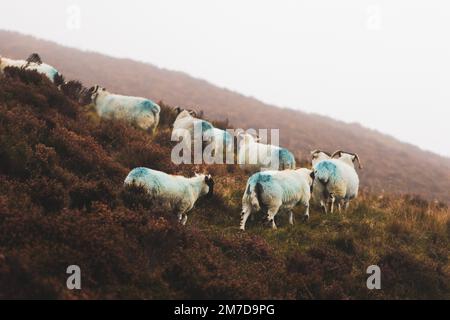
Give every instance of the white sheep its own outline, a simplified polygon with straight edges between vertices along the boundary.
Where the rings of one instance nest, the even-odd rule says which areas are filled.
[[[273,170],[277,170],[296,169],[296,163],[295,158],[291,152],[286,149],[277,146],[259,143],[259,138],[254,137],[248,133],[240,133],[239,136],[240,139],[238,151],[238,163],[243,168],[255,168],[259,169],[269,167]]]
[[[210,123],[208,121],[196,118],[196,114],[195,111],[189,110],[183,110],[179,108],[176,109],[179,113],[173,125],[172,137],[174,138],[183,137],[183,141],[190,141],[193,143],[196,138],[197,138],[194,134],[198,131],[200,142],[204,141],[203,140],[203,136],[204,132],[214,129],[214,126]]]
[[[358,154],[340,151],[336,151],[331,157],[331,159],[320,161],[314,167],[315,178],[313,188],[314,194],[319,196],[325,213],[328,211],[325,203],[330,203],[330,212],[333,213],[335,203],[337,203],[340,211],[341,208],[341,202],[343,202],[345,210],[348,209],[349,203],[352,199],[356,198],[358,194],[359,184],[359,178],[354,164],[357,160],[361,170],[362,168]],[[339,158],[334,159],[335,155]]]
[[[276,229],[275,216],[280,211],[285,211],[289,213],[289,222],[292,226],[294,222],[292,209],[300,202],[306,209],[304,216],[305,220],[309,218],[309,204],[311,196],[311,188],[314,178],[314,171],[305,168],[295,170],[269,171],[259,172],[251,176],[248,180],[242,201],[242,209],[240,227],[241,230],[245,230],[246,221],[253,211],[258,211],[261,209],[267,213],[267,221],[271,224],[273,229]]]
[[[216,164],[224,163],[225,157],[224,151],[232,155],[234,142],[234,137],[227,131],[216,128],[209,122],[202,119],[196,118],[196,113],[191,110],[182,110],[178,107],[177,109],[179,113],[173,125],[172,136],[172,141],[178,141],[182,140],[181,146],[190,147],[194,144],[194,150],[203,150],[195,147],[197,145],[205,148],[207,158],[203,159],[208,163],[218,163]]]
[[[213,193],[214,181],[210,175],[196,174],[195,177],[189,178],[181,176],[167,174],[163,172],[141,167],[134,169],[129,173],[124,182],[125,186],[141,186],[147,191],[151,200],[163,207],[177,214],[179,222],[185,225],[187,220],[187,214],[194,206],[197,200],[202,196],[212,197]]]
[[[161,109],[159,105],[150,100],[145,98],[128,96],[113,94],[109,92],[104,88],[97,86],[91,88],[84,94],[86,99],[81,102],[88,103],[93,103],[97,113],[100,117],[108,119],[122,119],[135,124],[140,128],[144,130],[150,130],[155,131],[159,123]]]
[[[14,67],[23,69],[28,70],[34,70],[41,74],[45,75],[48,79],[57,85],[61,85],[63,80],[61,75],[58,70],[51,66],[47,64],[43,63],[39,55],[34,53],[35,54],[30,55],[27,60],[15,60],[6,58],[0,56],[0,69],[3,74],[6,67]]]

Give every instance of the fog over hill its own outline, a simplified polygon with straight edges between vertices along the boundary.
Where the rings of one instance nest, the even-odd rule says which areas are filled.
[[[272,106],[229,90],[217,87],[203,80],[195,79],[184,73],[166,70],[147,64],[126,59],[118,59],[95,53],[64,47],[57,44],[12,32],[0,31],[0,55],[15,58],[25,58],[32,52],[38,52],[44,61],[55,66],[69,79],[79,79],[86,85],[101,84],[111,91],[124,94],[145,96],[157,101],[161,100],[172,105],[178,105],[204,111],[206,116],[211,119],[221,120],[228,119],[234,127],[250,128],[280,128],[281,144],[290,149],[300,159],[307,162],[310,150],[321,149],[331,152],[338,149],[359,153],[365,167],[361,174],[361,184],[364,189],[378,192],[412,193],[421,195],[429,199],[437,199],[450,202],[450,159],[417,148],[376,131],[367,129],[357,124],[350,124],[317,115]],[[283,79],[279,79],[279,85],[283,86]],[[435,137],[441,139],[446,137]]]

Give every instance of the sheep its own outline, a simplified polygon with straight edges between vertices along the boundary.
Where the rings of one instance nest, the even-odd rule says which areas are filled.
[[[270,165],[272,170],[277,170],[296,169],[296,163],[295,158],[291,152],[284,148],[276,146],[259,143],[259,138],[254,137],[248,133],[239,133],[240,138],[238,154],[238,163],[243,168],[253,167],[259,169],[263,168]]]
[[[15,67],[20,68],[26,70],[34,70],[41,74],[45,75],[47,78],[58,86],[62,85],[64,81],[63,76],[59,73],[57,69],[47,64],[43,63],[39,55],[33,52],[26,60],[15,60],[6,58],[0,56],[0,69],[3,74],[5,67]]]
[[[201,129],[200,133],[203,139],[203,133],[209,130],[213,130],[214,126],[208,121],[196,118],[196,114],[195,111],[189,110],[182,110],[179,108],[175,109],[179,112],[178,115],[173,124],[172,136],[179,137],[184,137],[189,133],[191,141],[193,141],[194,135],[194,130],[197,128]]]
[[[300,202],[306,209],[304,216],[306,221],[309,217],[309,204],[311,196],[311,189],[314,179],[314,171],[304,168],[295,170],[273,171],[265,171],[256,173],[249,178],[246,187],[242,200],[242,209],[240,225],[240,230],[245,230],[246,221],[253,211],[259,211],[261,208],[267,215],[267,220],[271,225],[273,229],[276,229],[275,217],[279,210],[289,212],[289,222],[292,226],[294,222],[292,209]]]
[[[112,119],[122,119],[135,124],[140,128],[147,131],[155,131],[159,123],[161,109],[159,105],[148,99],[137,97],[119,95],[110,93],[104,88],[97,85],[91,88],[85,92],[80,100],[83,104],[93,103],[97,113],[101,118]]]
[[[194,206],[196,202],[201,196],[205,196],[209,198],[213,195],[214,182],[211,175],[195,174],[195,177],[189,178],[181,176],[167,174],[163,172],[158,171],[147,168],[140,167],[134,169],[129,173],[124,182],[124,186],[141,186],[147,191],[151,200],[161,203],[161,206],[173,212],[177,215],[179,222],[184,226],[187,221],[187,214]]]
[[[209,122],[205,120],[198,119],[195,111],[189,110],[183,110],[179,108],[176,109],[179,113],[173,124],[172,137],[171,135],[172,141],[180,141],[182,138],[181,146],[189,148],[193,145],[196,151],[195,145],[197,144],[202,147],[200,151],[204,148],[203,139],[207,137],[206,132],[209,132],[209,137],[212,141],[215,137],[213,133],[214,126]]]
[[[362,169],[362,167],[359,156],[354,153],[339,151],[334,152],[330,159],[318,162],[314,167],[315,179],[313,189],[314,189],[314,193],[319,195],[324,212],[327,212],[326,202],[330,203],[330,212],[333,213],[335,201],[338,203],[339,212],[341,209],[341,202],[344,201],[344,210],[347,210],[349,205],[350,201],[358,196],[359,182],[359,178],[355,168],[355,161],[358,161],[359,169]],[[334,156],[338,156],[337,160]]]

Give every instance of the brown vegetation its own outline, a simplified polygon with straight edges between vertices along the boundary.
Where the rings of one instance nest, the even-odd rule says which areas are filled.
[[[248,233],[238,232],[241,195],[247,176],[233,166],[174,166],[170,161],[170,124],[174,116],[172,109],[162,103],[162,125],[154,137],[122,122],[100,120],[87,108],[82,107],[37,73],[10,69],[0,83],[0,298],[61,298],[78,299],[101,298],[187,298],[258,299],[441,298],[450,298],[450,267],[449,258],[450,230],[449,213],[446,205],[430,203],[418,197],[374,197],[364,193],[347,214],[322,216],[314,209],[310,222],[287,227],[285,217],[280,217],[280,229],[276,232],[265,228],[257,221],[250,223]],[[142,190],[122,189],[123,181],[129,170],[138,165],[173,173],[192,175],[194,171],[208,171],[216,177],[216,193],[212,200],[201,199],[196,206],[186,227],[180,227],[173,216],[154,208]],[[383,270],[382,291],[373,292],[365,289],[366,267],[378,263]],[[66,267],[73,264],[80,265],[82,272],[82,291],[69,291],[66,287]]]

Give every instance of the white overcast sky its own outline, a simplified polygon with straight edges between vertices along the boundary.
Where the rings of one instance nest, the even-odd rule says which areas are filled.
[[[102,52],[113,56],[133,58],[167,68],[186,72],[214,83],[280,106],[318,113],[349,122],[355,121],[427,149],[450,157],[450,0],[280,0],[274,1],[254,0],[149,0],[103,0],[38,0],[3,0],[0,9],[0,28],[18,31],[58,42],[65,45]]]

